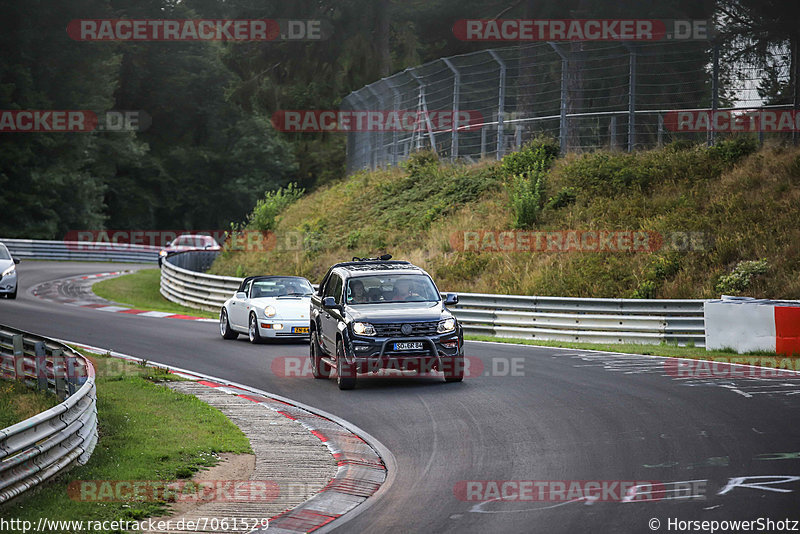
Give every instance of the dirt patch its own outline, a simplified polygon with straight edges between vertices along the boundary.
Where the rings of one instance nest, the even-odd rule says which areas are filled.
[[[217,465],[197,473],[191,480],[198,483],[210,481],[238,481],[251,479],[255,468],[255,456],[251,454],[243,454],[221,453],[220,461]],[[196,511],[211,503],[188,500],[175,502],[170,505],[170,514],[152,519],[153,523],[170,520],[174,523],[188,513]]]

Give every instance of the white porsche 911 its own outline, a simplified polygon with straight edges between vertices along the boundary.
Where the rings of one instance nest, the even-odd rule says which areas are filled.
[[[244,279],[234,296],[227,300],[221,309],[219,323],[221,336],[225,339],[235,339],[240,334],[247,334],[251,343],[259,343],[268,338],[308,338],[310,322],[310,299],[313,289],[309,281],[303,277],[289,276],[252,276]]]

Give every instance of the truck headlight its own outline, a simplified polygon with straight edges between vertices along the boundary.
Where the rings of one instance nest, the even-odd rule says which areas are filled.
[[[374,336],[376,332],[374,328],[370,323],[354,322],[352,326],[354,333],[358,335],[370,336]]]
[[[454,318],[449,318],[443,320],[438,323],[437,329],[437,333],[446,333],[454,331],[455,329],[456,322]]]

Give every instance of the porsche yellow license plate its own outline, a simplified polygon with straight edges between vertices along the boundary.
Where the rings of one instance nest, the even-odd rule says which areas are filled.
[[[309,327],[293,327],[292,329],[292,333],[304,334],[308,334],[309,332]]]

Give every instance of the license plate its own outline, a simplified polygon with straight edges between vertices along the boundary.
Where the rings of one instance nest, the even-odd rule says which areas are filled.
[[[305,334],[309,333],[309,327],[293,327],[292,329],[292,333],[298,333]]]
[[[394,343],[394,351],[413,350],[420,350],[424,347],[422,342],[401,342],[399,343]]]

